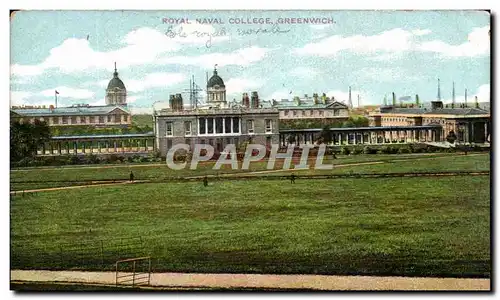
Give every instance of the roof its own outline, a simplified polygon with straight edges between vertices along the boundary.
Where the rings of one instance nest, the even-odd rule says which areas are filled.
[[[118,77],[118,73],[116,67],[115,65],[115,72],[113,73],[113,77],[108,84],[107,90],[111,89],[118,88],[122,90],[126,90],[125,86],[122,80]]]
[[[443,126],[435,124],[437,125],[410,126],[384,126],[362,127],[331,127],[329,131],[346,132],[372,131],[377,131],[400,130],[414,130],[431,129],[440,128]],[[322,128],[311,128],[307,129],[280,129],[279,132],[282,133],[309,132],[319,132],[323,130]]]
[[[304,100],[301,100],[300,105],[297,105],[297,103],[293,101],[286,101],[277,102],[276,108],[281,109],[301,109],[299,110],[306,109],[315,109],[336,108],[343,108],[347,109],[346,105],[340,102],[336,101],[328,103],[328,101],[326,104],[321,102],[314,104],[313,100],[305,102]],[[320,101],[322,100],[317,100]]]
[[[217,71],[218,70],[214,69],[213,76],[209,79],[207,83],[207,87],[213,87],[216,85],[220,86],[221,87],[225,87],[225,86],[224,82],[220,76],[218,76]]]
[[[380,113],[383,114],[387,114],[391,113],[396,114],[411,114],[434,115],[463,115],[467,116],[482,115],[489,114],[489,112],[485,110],[477,108],[441,108],[437,109],[417,108],[393,108],[388,110]]]
[[[62,107],[50,109],[51,108],[42,108],[20,109],[13,109],[10,111],[22,116],[40,116],[63,115],[97,115],[108,114],[114,110],[118,109],[128,114],[130,113],[126,106],[77,106],[73,107]]]
[[[153,132],[150,132],[146,133],[133,133],[129,134],[107,135],[87,135],[65,136],[55,136],[51,137],[51,139],[58,140],[79,139],[103,139],[124,138],[130,138],[149,137],[153,137],[155,136]]]

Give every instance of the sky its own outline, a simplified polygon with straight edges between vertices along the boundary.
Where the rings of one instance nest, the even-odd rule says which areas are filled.
[[[18,11],[11,19],[11,70],[10,105],[53,105],[55,90],[59,92],[58,107],[82,103],[104,105],[105,89],[112,76],[115,62],[128,94],[127,101],[134,112],[149,112],[153,106],[157,108],[166,106],[170,94],[182,93],[185,100],[189,97],[187,92],[192,76],[201,88],[205,88],[207,71],[211,77],[215,65],[226,86],[228,99],[240,100],[243,92],[257,91],[263,100],[291,99],[295,96],[300,96],[325,93],[347,103],[350,85],[354,107],[359,94],[360,105],[381,104],[385,96],[390,100],[394,91],[397,98],[418,94],[421,101],[425,102],[437,99],[437,79],[441,81],[441,97],[446,103],[452,100],[452,86],[455,82],[456,101],[463,101],[465,88],[471,103],[476,95],[482,103],[490,100],[490,46],[489,37],[490,15],[482,11],[216,11],[118,11]]]

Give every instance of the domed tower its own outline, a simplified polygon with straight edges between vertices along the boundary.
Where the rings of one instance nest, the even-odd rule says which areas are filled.
[[[216,106],[223,108],[227,107],[226,96],[226,89],[222,78],[218,76],[216,68],[214,68],[213,75],[207,82],[207,103]]]
[[[127,94],[125,86],[122,80],[118,76],[116,65],[115,61],[115,70],[113,74],[113,78],[109,82],[108,86],[106,90],[106,95],[105,99],[106,105],[126,105],[126,98]]]

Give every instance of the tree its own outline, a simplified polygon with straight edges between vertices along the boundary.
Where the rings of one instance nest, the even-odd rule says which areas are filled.
[[[330,127],[329,125],[325,125],[322,130],[320,134],[321,140],[323,143],[328,144],[331,142],[331,138]]]
[[[51,135],[49,127],[46,122],[36,121],[33,123],[26,123],[12,122],[10,126],[10,156],[11,162],[16,162],[24,158],[34,158],[37,153],[38,146],[50,140]]]

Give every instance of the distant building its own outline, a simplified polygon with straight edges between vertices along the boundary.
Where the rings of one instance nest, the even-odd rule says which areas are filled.
[[[294,120],[316,119],[319,120],[336,120],[343,121],[348,119],[349,115],[349,107],[343,103],[336,101],[333,97],[331,99],[324,94],[320,98],[317,94],[313,94],[313,98],[306,95],[302,98],[296,97],[291,101],[286,100],[276,101],[272,104],[279,110],[279,117],[281,121]]]
[[[21,122],[26,122],[33,123],[35,120],[44,121],[50,126],[101,126],[107,127],[112,126],[127,126],[131,124],[131,114],[126,106],[100,106],[78,105],[77,106],[56,108],[52,106],[48,108],[25,108],[13,107],[11,110],[11,120],[17,120]]]
[[[116,61],[115,64],[115,70],[113,74],[113,78],[109,82],[106,90],[106,94],[105,101],[106,105],[126,105],[127,92],[124,84],[122,80],[118,77],[118,73],[116,67]]]
[[[170,96],[170,108],[154,112],[156,147],[162,155],[166,155],[168,151],[174,145],[181,143],[190,144],[193,150],[194,144],[209,144],[213,146],[216,152],[221,152],[229,144],[239,145],[246,142],[250,142],[265,145],[277,144],[279,140],[279,130],[278,109],[269,106],[265,107],[259,103],[258,92],[252,92],[251,100],[247,93],[240,104],[235,101],[228,103],[226,99],[225,83],[214,68],[213,76],[207,82],[207,103],[202,106],[184,108],[182,96],[179,94]]]
[[[391,105],[381,106],[379,111],[370,113],[369,118],[370,126],[380,127],[381,126],[406,126],[441,125],[441,132],[437,132],[438,136],[433,140],[443,140],[452,131],[456,134],[458,143],[482,143],[489,142],[491,130],[490,114],[488,111],[478,108],[443,107],[442,101],[432,101],[430,107],[400,107]]]

